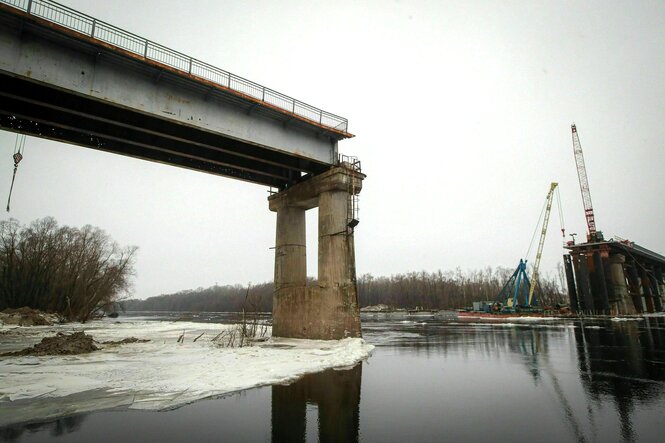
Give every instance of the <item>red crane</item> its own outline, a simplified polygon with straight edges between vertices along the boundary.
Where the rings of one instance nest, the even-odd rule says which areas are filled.
[[[590,192],[583,153],[576,127],[574,123],[571,126],[574,152],[580,186],[584,207],[586,220],[588,229],[587,242],[602,241],[603,239],[602,231],[597,231],[596,228],[594,213],[592,205]]]

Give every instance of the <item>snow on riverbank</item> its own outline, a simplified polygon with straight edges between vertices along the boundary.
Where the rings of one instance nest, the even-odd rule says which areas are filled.
[[[124,321],[119,323],[98,321],[83,325],[68,325],[49,327],[0,328],[1,341],[15,349],[26,347],[58,331],[84,330],[99,342],[134,337],[151,339],[149,343],[136,343],[117,346],[105,346],[103,350],[77,356],[0,357],[0,426],[21,421],[34,420],[121,405],[136,409],[160,410],[177,407],[199,399],[220,395],[259,386],[287,382],[307,373],[317,372],[329,368],[348,367],[368,357],[374,347],[359,339],[347,339],[335,341],[272,339],[254,346],[239,348],[220,348],[210,340],[228,325],[209,323],[147,321]],[[183,344],[175,343],[184,330],[186,336]],[[205,333],[198,341],[192,342],[200,333]]]

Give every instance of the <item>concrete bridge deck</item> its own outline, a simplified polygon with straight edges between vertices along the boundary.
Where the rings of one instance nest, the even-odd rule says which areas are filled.
[[[41,0],[0,0],[0,127],[8,130],[248,181],[283,189],[301,180],[302,175],[319,175],[337,162],[337,141],[351,136],[346,119],[314,107],[54,2]]]

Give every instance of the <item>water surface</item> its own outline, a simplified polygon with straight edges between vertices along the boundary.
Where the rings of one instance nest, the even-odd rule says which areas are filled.
[[[114,410],[72,416],[49,422],[18,425],[0,430],[0,439],[21,442],[58,441],[272,441],[553,441],[662,441],[665,422],[665,317],[655,317],[634,321],[551,321],[539,323],[452,321],[438,317],[369,315],[363,317],[364,339],[377,346],[371,358],[355,367],[309,375],[290,385],[259,388],[222,398],[201,401],[172,411],[157,412]],[[199,317],[200,321],[218,321],[231,317],[210,314]]]

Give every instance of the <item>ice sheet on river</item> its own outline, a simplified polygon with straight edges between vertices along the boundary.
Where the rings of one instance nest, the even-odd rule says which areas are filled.
[[[210,340],[228,325],[208,323],[143,321],[127,321],[119,323],[98,321],[83,325],[71,325],[52,327],[0,328],[2,348],[14,350],[29,346],[58,331],[84,330],[99,342],[134,337],[151,339],[149,343],[136,343],[117,346],[105,346],[103,350],[75,356],[15,357],[0,358],[0,426],[117,406],[154,410],[173,408],[197,400],[263,385],[288,382],[304,374],[337,367],[348,367],[369,356],[373,347],[360,339],[346,339],[338,341],[275,339],[253,346],[240,348],[220,348]],[[183,344],[175,343],[184,330],[186,336]],[[205,333],[198,341],[192,342],[200,333]]]

